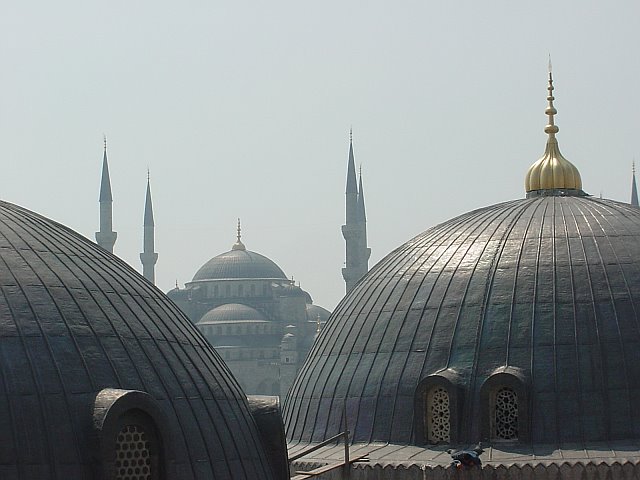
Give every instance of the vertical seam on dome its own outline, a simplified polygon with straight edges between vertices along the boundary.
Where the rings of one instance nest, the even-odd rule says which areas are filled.
[[[530,202],[523,202],[521,207],[516,211],[511,210],[501,219],[500,224],[496,226],[494,233],[497,232],[499,226],[506,222],[506,228],[502,235],[499,244],[501,247],[493,252],[491,259],[491,265],[485,283],[485,287],[480,315],[477,323],[476,332],[476,340],[475,344],[473,362],[471,366],[472,372],[471,377],[477,384],[482,340],[482,333],[484,329],[488,306],[488,301],[490,297],[499,260],[502,253],[505,247],[505,239],[508,238],[519,219],[530,206]],[[465,414],[465,418],[472,418],[473,408],[481,408],[476,402],[470,401],[466,403]],[[469,385],[469,392],[470,398],[476,398],[474,392],[479,391],[480,385]],[[471,431],[466,432],[471,436]],[[513,217],[509,218],[512,213]]]
[[[569,261],[568,264],[571,287],[572,308],[573,316],[573,326],[574,348],[576,360],[576,367],[579,373],[581,359],[579,345],[578,319],[576,301],[576,296],[574,280],[574,272],[572,258],[572,252],[567,223],[567,216],[565,215],[564,202],[561,202],[560,209],[562,214],[564,230]],[[584,408],[584,403],[581,394],[577,400],[579,412],[579,418],[583,419],[585,415]],[[579,436],[582,441],[586,441],[584,433],[584,426],[582,420],[579,423]],[[576,377],[578,387],[578,391],[582,393],[582,379],[580,373]],[[570,205],[568,210],[571,211]]]
[[[427,303],[426,301],[421,310],[420,318],[416,323],[416,328],[413,333],[411,345],[405,359],[402,371],[395,382],[395,393],[393,396],[393,403],[390,417],[392,426],[395,415],[396,407],[396,400],[398,396],[398,391],[403,378],[407,363],[413,347],[416,333],[420,326],[420,320],[426,308]],[[413,296],[412,302],[409,305],[399,329],[392,351],[395,352],[395,347],[400,336],[400,333],[403,329],[409,313],[411,309],[410,306],[420,292],[420,289],[426,276],[423,276]],[[451,275],[448,280],[445,290],[438,306],[438,309],[435,315],[430,338],[435,330],[441,312],[445,297],[453,279],[453,275]],[[464,242],[461,242],[454,250],[438,273],[437,279],[430,290],[429,298],[435,285],[440,278],[446,266],[450,264],[457,253],[461,250]],[[420,373],[420,378],[424,373],[424,369],[427,361],[430,348],[426,348],[425,354]],[[434,263],[429,268],[429,272],[433,269],[435,265],[442,257],[448,249],[447,247]],[[419,272],[415,271],[405,286],[404,291],[408,289],[410,282]],[[425,255],[420,257],[422,261],[420,265],[424,265],[429,259],[429,255]],[[382,384],[389,368],[389,362],[385,368],[381,383]],[[413,436],[415,428],[415,418],[411,425],[411,435]],[[462,236],[461,232],[455,239],[449,242],[448,247],[455,241]],[[450,355],[450,349],[446,361],[446,367],[449,367]],[[376,396],[376,412],[377,412],[379,396]],[[483,215],[476,223],[480,223],[484,219]],[[451,340],[453,341],[455,334],[455,327]],[[470,244],[463,255],[471,248]],[[456,321],[456,326],[459,319],[459,312]],[[490,212],[486,212],[486,216],[490,216]],[[402,300],[403,292],[398,301]],[[397,303],[393,310],[395,311],[397,307]],[[470,233],[466,238],[472,235]],[[429,341],[429,347],[432,344]],[[454,266],[457,270],[457,265]],[[391,437],[391,432],[389,432]]]
[[[96,269],[94,263],[86,261],[84,265],[75,262],[72,258],[79,256],[72,251],[65,256],[80,270],[84,272],[87,277],[92,279],[98,290],[102,290],[93,279],[98,276],[117,294],[117,290],[113,288],[112,282],[105,277],[106,272],[115,280],[118,275],[115,274],[108,260],[102,264],[104,271],[100,271]],[[176,414],[176,419],[180,418],[177,413],[171,397],[170,392],[166,384],[148,353],[145,349],[142,342],[136,335],[131,335],[140,348],[140,353],[147,358],[149,366],[156,372],[156,376],[162,385],[172,407]],[[52,228],[47,222],[41,221],[41,225],[51,231],[59,233],[61,237],[66,237],[68,241],[72,242],[77,249],[83,252],[87,256],[87,260],[92,258],[91,253],[96,254],[96,252],[90,250],[73,236],[63,230],[57,230]],[[123,320],[126,317],[121,313],[120,308],[127,310],[136,318],[135,312],[132,311],[131,306],[123,301],[119,309],[108,296],[103,294],[104,299]],[[125,343],[120,335],[117,335],[123,345],[123,349],[127,354],[132,365],[137,372],[138,370],[135,360]],[[109,320],[109,316],[102,308],[100,302],[96,302],[105,317]],[[192,468],[191,452],[186,448],[187,455],[190,459],[190,467]],[[94,272],[95,276],[90,275],[85,272],[84,269],[90,269]],[[138,372],[143,386],[145,384],[144,377]],[[131,326],[126,322],[122,322],[128,329],[132,331]],[[67,245],[59,244],[66,250],[70,250]],[[183,433],[185,434],[183,426],[178,422]],[[145,327],[141,325],[145,331],[149,334],[149,330]],[[101,250],[100,254],[107,257]],[[115,327],[113,331],[117,334]],[[88,292],[91,290],[85,287]],[[62,249],[60,253],[64,253]]]
[[[596,241],[596,244],[606,280],[608,290],[611,301],[611,305],[613,309],[618,335],[619,344],[621,349],[623,365],[625,376],[625,384],[627,396],[627,406],[629,410],[629,418],[632,417],[633,408],[630,404],[631,396],[630,382],[627,365],[628,365],[627,354],[623,340],[618,311],[613,293],[611,289],[611,285],[609,277],[609,273],[607,269],[601,253],[599,244]],[[605,235],[607,241],[616,260],[616,264],[620,270],[623,279],[628,293],[630,293],[629,288],[618,258],[609,236]],[[589,213],[597,224],[599,225],[601,230],[604,231],[599,219],[593,213],[589,208]],[[607,418],[611,424],[612,417],[608,414]],[[615,228],[608,222],[611,227],[615,232]],[[608,436],[610,440],[611,433],[609,430]],[[611,413],[610,408],[607,412]]]
[[[582,252],[584,256],[590,294],[591,294],[591,306],[593,313],[593,319],[597,340],[597,346],[600,356],[599,360],[602,367],[604,366],[604,358],[600,334],[600,329],[598,325],[598,313],[595,306],[596,298],[594,294],[592,281],[591,279],[590,264],[587,255],[583,235],[579,234],[578,237],[580,238],[582,247]],[[601,392],[603,393],[603,401],[605,404],[605,410],[608,411],[609,407],[608,395],[605,388],[606,382],[604,376],[604,367],[600,369]],[[577,209],[592,232],[593,236],[593,231],[583,211],[578,207]],[[572,211],[572,216],[576,224],[577,231],[580,232],[576,214]],[[605,435],[608,441],[609,437],[609,427],[608,422],[605,426]],[[595,237],[591,236],[594,243],[596,243]]]
[[[18,322],[15,321],[15,313],[8,296],[5,293],[5,287],[2,283],[0,287],[2,294],[7,301],[7,306],[11,312],[16,328],[19,333],[19,337],[25,357],[29,363],[31,376],[36,390],[36,395],[44,397],[44,391],[35,373],[34,363],[32,359],[31,353],[25,344],[25,340]],[[45,443],[45,458],[49,460],[49,471],[53,470],[54,477],[57,476],[56,471],[57,462],[50,447],[52,443],[51,438],[53,432],[47,428],[48,424],[43,404],[44,398],[38,398],[38,405],[41,416],[41,420],[47,434],[47,440]],[[39,321],[36,321],[42,339],[46,346],[50,358],[55,366],[58,376],[62,393],[65,398],[65,403],[68,419],[72,418],[68,403],[69,396],[60,371],[59,365],[55,362],[51,347]],[[4,257],[0,257],[0,260],[5,267],[7,272],[12,276],[18,289],[25,300],[34,318],[38,318],[35,314],[21,283],[18,280],[13,270],[6,261]],[[5,217],[2,221],[4,225],[20,238],[15,229],[9,226],[7,214],[14,214],[13,210],[8,208]],[[75,440],[75,453],[78,459],[82,457],[77,447],[78,443],[78,434],[72,422],[72,429]],[[12,246],[17,253],[18,250],[7,236],[3,234],[8,244]],[[7,390],[7,402],[11,405],[10,392]],[[15,422],[12,426],[14,432],[17,430]],[[15,445],[17,451],[19,446],[17,442]],[[12,223],[16,223],[14,219],[10,219]],[[31,265],[26,262],[30,269]],[[17,463],[22,464],[19,460]]]

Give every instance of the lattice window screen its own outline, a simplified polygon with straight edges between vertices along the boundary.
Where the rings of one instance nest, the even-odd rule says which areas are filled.
[[[117,437],[116,444],[116,460],[115,464],[116,480],[153,480],[155,477],[152,471],[149,441],[146,434],[141,426],[137,425],[127,425],[122,428]]]
[[[442,387],[435,387],[429,391],[427,398],[427,410],[426,414],[427,418],[428,437],[428,441],[432,443],[442,442],[446,443],[450,443],[450,405],[448,391]]]
[[[517,395],[513,389],[507,387],[503,387],[497,390],[495,397],[495,424],[494,434],[496,439],[507,440],[517,440],[518,436],[518,400]]]

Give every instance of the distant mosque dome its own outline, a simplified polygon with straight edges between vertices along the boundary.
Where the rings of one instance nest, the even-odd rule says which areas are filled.
[[[235,321],[263,321],[267,320],[264,314],[249,306],[241,304],[234,303],[232,304],[226,304],[216,307],[205,314],[196,324],[201,325],[212,323]]]
[[[557,445],[640,438],[640,285],[640,210],[627,204],[595,198],[583,193],[579,174],[560,160],[553,120],[552,81],[550,74],[546,158],[549,153],[551,167],[532,167],[527,177],[527,198],[478,209],[437,225],[405,243],[379,262],[336,307],[325,328],[321,331],[286,399],[284,413],[290,444],[319,442],[341,432],[347,419],[354,443],[433,444],[517,443]]]
[[[246,399],[227,367],[187,318],[161,292],[122,261],[66,227],[20,207],[0,201],[0,340],[2,400],[0,439],[2,446],[2,471],[11,478],[164,478],[269,479],[274,478]]]
[[[232,250],[221,254],[211,259],[200,268],[193,277],[193,281],[231,279],[287,279],[287,277],[277,264],[268,258],[256,252],[248,251],[241,241],[240,230],[240,226],[238,226],[237,242],[232,246]]]
[[[307,304],[306,308],[307,316],[307,320],[314,322],[318,320],[323,324],[327,321],[331,313],[331,312],[324,308],[318,305],[312,304]]]

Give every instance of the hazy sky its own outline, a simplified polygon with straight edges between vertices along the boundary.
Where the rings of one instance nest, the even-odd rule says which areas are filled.
[[[164,291],[188,281],[206,260],[229,249],[235,239],[236,218],[241,216],[246,247],[269,257],[310,292],[316,303],[332,309],[343,295],[344,243],[339,229],[344,220],[344,196],[349,126],[353,126],[356,163],[362,164],[372,265],[416,233],[465,211],[522,196],[525,170],[544,152],[547,54],[552,53],[560,149],[580,170],[586,192],[628,202],[632,159],[640,159],[640,54],[640,1],[623,1],[353,1],[104,1],[4,2],[0,8],[0,198],[27,207],[71,227],[93,240],[98,223],[98,201],[103,133],[107,134],[114,205],[115,253],[139,270],[147,166],[150,170],[156,223],[157,285]]]

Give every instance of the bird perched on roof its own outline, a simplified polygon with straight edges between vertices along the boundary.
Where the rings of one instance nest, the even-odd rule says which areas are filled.
[[[454,451],[453,449],[446,450],[451,456],[453,460],[451,466],[457,469],[469,469],[475,467],[481,467],[482,464],[480,456],[484,451],[481,446],[480,442],[478,445],[472,449]]]

